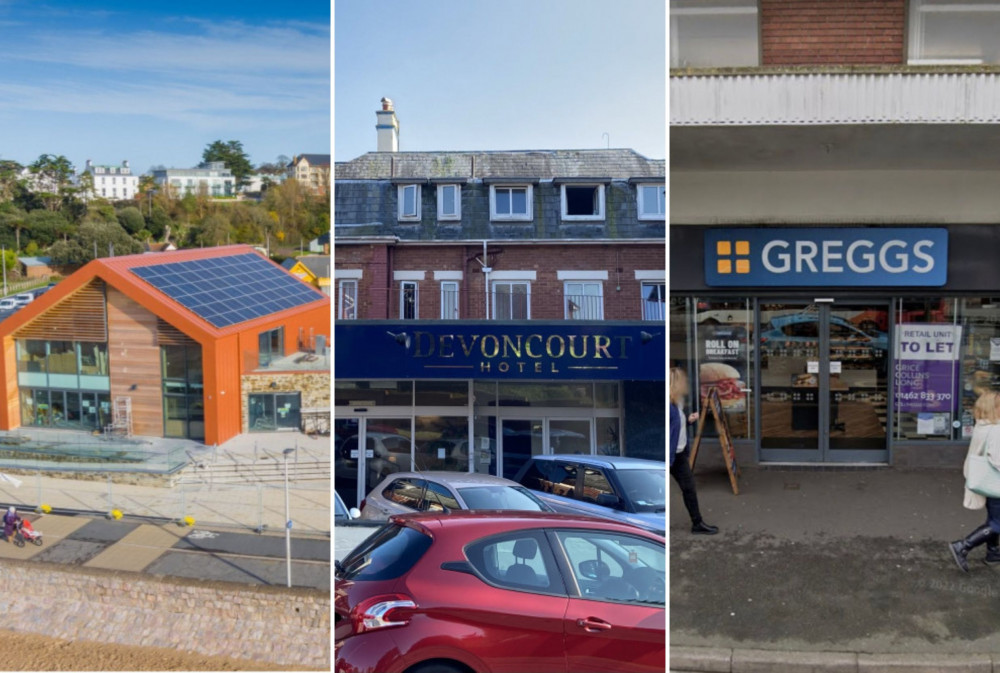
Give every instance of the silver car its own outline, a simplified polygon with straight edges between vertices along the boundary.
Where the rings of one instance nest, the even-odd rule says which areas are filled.
[[[486,474],[439,471],[422,472],[401,472],[390,475],[375,487],[362,502],[361,520],[385,521],[391,515],[428,511],[447,512],[460,509],[483,510],[553,511],[528,489],[510,480]]]

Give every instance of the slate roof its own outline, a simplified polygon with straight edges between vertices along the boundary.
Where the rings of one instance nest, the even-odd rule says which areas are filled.
[[[17,258],[21,263],[28,267],[39,266],[48,266],[51,261],[50,257],[37,257],[26,256]]]
[[[331,264],[330,257],[326,255],[312,255],[295,258],[288,258],[281,265],[290,271],[297,263],[300,263],[318,278],[329,278]]]
[[[308,162],[310,166],[316,167],[329,166],[331,162],[331,154],[307,154],[299,154],[293,159],[291,165],[297,165],[300,161],[304,159]]]
[[[587,149],[577,150],[476,151],[470,152],[370,152],[352,160],[335,164],[335,180],[383,180],[395,178],[462,178],[466,179],[535,177],[543,179],[580,177],[621,179],[638,178],[665,178],[665,161],[649,159],[630,149]]]

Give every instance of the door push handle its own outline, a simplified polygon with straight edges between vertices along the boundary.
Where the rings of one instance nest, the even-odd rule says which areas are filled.
[[[591,617],[584,619],[582,618],[577,620],[577,625],[588,631],[606,631],[611,629],[612,625],[602,620]]]

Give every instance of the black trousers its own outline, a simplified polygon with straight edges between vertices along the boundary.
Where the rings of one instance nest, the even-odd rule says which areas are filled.
[[[677,454],[670,468],[670,473],[681,490],[684,503],[693,524],[697,524],[702,521],[698,501],[694,478],[689,463],[690,451],[686,447],[683,452]]]

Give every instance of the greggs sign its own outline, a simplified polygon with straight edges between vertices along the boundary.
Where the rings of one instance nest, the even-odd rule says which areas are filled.
[[[341,378],[469,378],[543,380],[580,379],[665,380],[665,346],[663,325],[655,323],[636,325],[582,325],[541,323],[536,326],[490,322],[437,324],[415,323],[340,323],[335,326],[334,338],[336,377]]]
[[[738,287],[749,286],[816,287],[881,286],[941,287],[947,282],[947,259],[948,231],[942,228],[735,228],[731,229],[710,229],[705,231],[705,281],[708,286]]]

